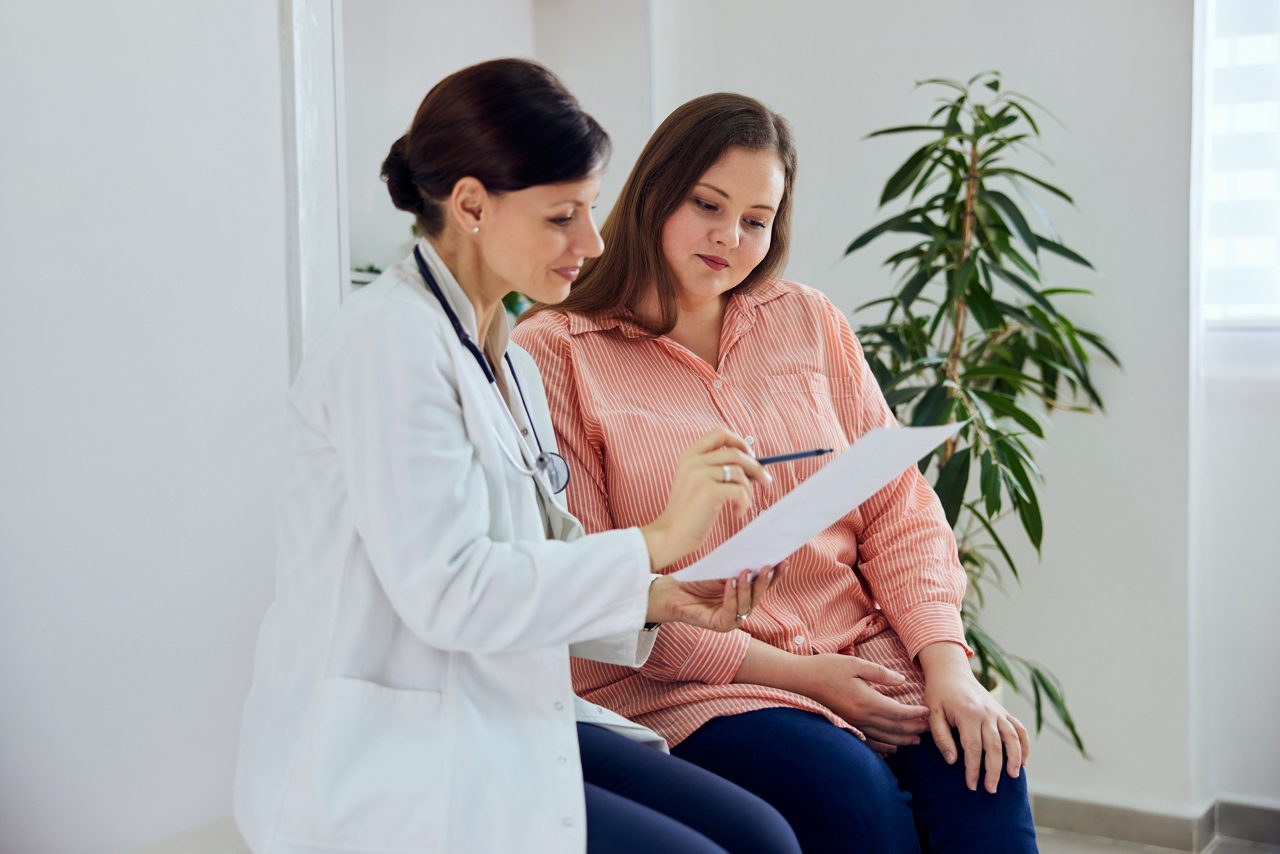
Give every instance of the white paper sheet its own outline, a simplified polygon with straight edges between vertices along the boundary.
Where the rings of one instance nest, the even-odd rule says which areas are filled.
[[[795,489],[761,513],[755,520],[697,562],[673,574],[682,581],[691,581],[732,577],[743,570],[774,564],[790,555],[877,492],[934,448],[958,432],[960,423],[933,427],[877,429],[871,431]]]

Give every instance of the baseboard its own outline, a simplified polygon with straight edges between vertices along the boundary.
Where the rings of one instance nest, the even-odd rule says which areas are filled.
[[[1216,802],[1198,817],[1171,815],[1042,795],[1032,794],[1031,804],[1036,826],[1166,848],[1196,854],[1203,851],[1218,837],[1259,844],[1280,845],[1280,809],[1247,805],[1225,801]]]

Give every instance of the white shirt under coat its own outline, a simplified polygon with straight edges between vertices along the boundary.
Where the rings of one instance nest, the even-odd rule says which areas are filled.
[[[581,537],[582,529],[539,479],[516,471],[498,442],[532,464],[534,456],[518,430],[529,427],[505,363],[495,366],[506,376],[516,426],[424,283],[412,255],[347,300],[305,359],[289,395],[287,450],[281,497],[276,597],[264,620],[243,721],[235,791],[235,818],[253,852],[583,852],[586,816],[574,719],[606,725],[665,748],[652,732],[572,695],[568,654],[631,665],[643,663],[653,640],[642,628],[651,578],[646,545],[637,528]],[[490,332],[491,352],[509,351],[542,442],[551,451],[554,435],[538,372],[528,354],[508,342],[501,317]],[[476,338],[475,314],[462,289],[427,242],[417,243],[464,327]]]

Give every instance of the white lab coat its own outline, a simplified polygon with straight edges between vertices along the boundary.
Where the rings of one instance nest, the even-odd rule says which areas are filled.
[[[236,821],[255,854],[314,852],[583,852],[586,815],[574,717],[665,747],[646,729],[572,695],[569,653],[637,666],[652,647],[652,634],[641,631],[651,577],[645,542],[636,528],[581,537],[581,527],[534,477],[516,471],[498,443],[534,459],[471,355],[463,348],[410,256],[348,300],[307,356],[289,396],[287,456],[281,497],[276,596],[260,632],[253,684],[244,709],[235,794]],[[512,345],[509,349],[544,447],[555,442],[542,385],[530,356]],[[469,300],[427,242],[418,242],[440,285],[473,339],[477,326]],[[507,383],[520,430],[528,426],[509,375]],[[499,320],[493,342],[502,353],[508,330]]]

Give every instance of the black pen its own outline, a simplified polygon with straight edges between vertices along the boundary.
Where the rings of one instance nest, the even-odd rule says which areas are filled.
[[[766,465],[820,456],[833,452],[831,448],[820,448],[817,449],[787,453],[778,455],[759,457],[756,461],[762,465]]]

